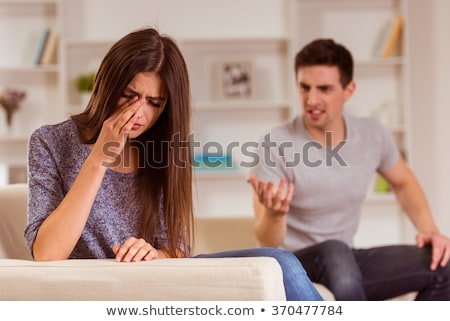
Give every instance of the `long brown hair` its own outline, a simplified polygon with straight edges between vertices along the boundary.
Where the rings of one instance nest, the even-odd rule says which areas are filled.
[[[71,116],[77,126],[82,143],[93,144],[97,139],[103,123],[114,111],[123,92],[135,75],[141,72],[156,72],[162,80],[167,97],[164,110],[154,125],[132,142],[139,150],[139,167],[136,179],[136,184],[142,206],[140,221],[140,236],[148,241],[167,237],[169,256],[190,257],[194,224],[193,219],[191,149],[189,138],[191,110],[191,100],[188,73],[184,59],[175,42],[169,37],[152,28],[145,28],[133,32],[125,36],[113,45],[103,59],[95,78],[92,95],[84,112]]]

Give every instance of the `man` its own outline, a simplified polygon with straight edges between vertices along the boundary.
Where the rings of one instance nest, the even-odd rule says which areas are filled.
[[[274,129],[264,137],[259,150],[260,161],[252,171],[250,179],[254,192],[255,232],[261,246],[280,247],[293,252],[305,267],[312,281],[322,283],[332,291],[337,300],[382,300],[413,291],[418,291],[417,300],[450,300],[450,239],[440,233],[433,219],[424,194],[415,177],[402,158],[390,132],[374,119],[354,117],[344,112],[344,105],[352,96],[355,90],[352,55],[346,48],[330,39],[318,39],[308,44],[296,55],[295,62],[296,81],[304,113],[287,124]],[[360,249],[353,248],[353,239],[359,220],[361,208],[371,181],[376,172],[386,179],[396,196],[398,201],[417,229],[416,245],[402,245]]]

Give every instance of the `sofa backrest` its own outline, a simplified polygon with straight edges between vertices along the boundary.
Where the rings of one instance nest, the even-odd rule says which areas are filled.
[[[254,225],[252,216],[218,217],[209,217],[197,216],[195,220],[195,225],[196,231],[195,235],[194,254],[209,253],[213,253],[223,251],[258,247],[259,246],[253,230]]]
[[[0,186],[0,258],[21,259],[32,259],[24,237],[24,229],[26,224],[27,214],[27,207],[28,193],[26,184],[10,184],[12,185]]]
[[[207,253],[213,253],[228,250],[232,250],[257,247],[258,244],[253,231],[253,218],[250,216],[241,216],[237,217],[196,217],[195,222],[196,228],[194,254]],[[0,186],[0,258],[21,259],[32,259],[24,237],[24,229],[26,224],[27,214],[27,205],[28,197],[27,184],[10,184],[12,185]]]

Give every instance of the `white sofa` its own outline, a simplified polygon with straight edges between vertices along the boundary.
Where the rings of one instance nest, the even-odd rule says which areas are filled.
[[[31,258],[23,233],[26,222],[27,184],[14,184],[0,187],[0,300],[188,300],[237,301],[256,300],[283,301],[285,297],[281,269],[275,259],[266,257],[250,258],[207,258],[167,259],[135,263],[118,263],[113,260],[99,260],[93,259],[46,262],[35,262]],[[258,246],[253,230],[253,218],[249,217],[196,217],[195,253],[212,253],[225,250],[249,248]],[[325,300],[334,300],[332,293],[321,284],[314,284]],[[415,293],[409,293],[391,300],[413,300]]]
[[[285,300],[281,269],[274,259],[265,257],[253,258],[243,258],[203,259],[197,258],[156,260],[150,262],[128,263],[118,263],[113,260],[68,260],[49,262],[36,262],[31,259],[23,234],[26,221],[27,189],[26,183],[0,187],[0,300],[214,300],[267,300],[276,301]],[[219,219],[197,218],[196,253],[203,253],[257,246],[251,227],[251,218],[237,218]],[[321,286],[316,285],[327,300],[333,298],[329,291]]]

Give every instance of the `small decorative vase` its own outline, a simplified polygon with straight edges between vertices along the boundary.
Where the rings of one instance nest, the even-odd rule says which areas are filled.
[[[14,113],[13,111],[9,109],[5,109],[6,119],[6,124],[4,132],[5,135],[10,136],[13,134],[13,119]]]

